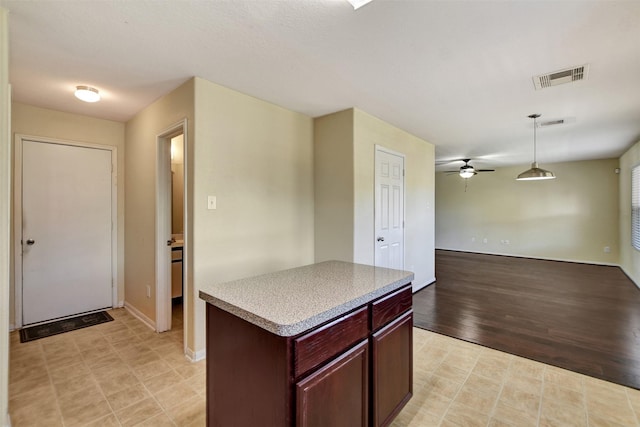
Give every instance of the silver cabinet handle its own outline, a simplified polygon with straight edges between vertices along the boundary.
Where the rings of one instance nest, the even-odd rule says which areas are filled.
[[[35,240],[33,239],[28,239],[26,242],[27,245],[31,245],[35,244]]]
[[[378,236],[377,241],[382,242],[385,240],[384,237],[379,237]]]

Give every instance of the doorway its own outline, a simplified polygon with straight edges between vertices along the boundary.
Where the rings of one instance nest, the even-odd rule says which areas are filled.
[[[375,247],[374,254],[376,266],[404,270],[404,165],[405,159],[404,155],[376,145],[375,158],[375,206],[374,210],[375,226]]]
[[[171,324],[171,329],[178,328],[182,329],[183,325],[184,281],[183,255],[184,251],[184,134],[180,134],[170,139],[170,151],[171,185],[170,189],[171,207],[171,296],[172,303]]]
[[[17,136],[16,141],[16,319],[17,327],[35,324],[111,307],[115,304],[116,191],[115,182],[115,148],[95,145]]]
[[[189,292],[187,263],[188,259],[187,212],[188,201],[186,197],[187,179],[187,148],[186,119],[164,131],[157,136],[156,239],[156,329],[160,333],[171,330],[182,331],[183,343],[186,349],[185,337],[187,333],[185,320],[188,316]]]

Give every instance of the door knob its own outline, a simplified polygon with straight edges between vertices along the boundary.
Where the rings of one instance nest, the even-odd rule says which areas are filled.
[[[383,242],[385,240],[384,237],[378,237],[377,240],[379,242]]]
[[[27,245],[31,245],[35,244],[35,240],[33,239],[28,239],[26,242]]]
[[[176,242],[176,239],[174,238],[169,239],[171,240],[167,240],[167,246],[171,246],[172,244]]]

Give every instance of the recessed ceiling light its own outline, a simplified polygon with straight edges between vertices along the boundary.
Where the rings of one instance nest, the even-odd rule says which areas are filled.
[[[356,10],[361,7],[367,4],[373,0],[346,0],[353,6],[354,10]]]
[[[74,95],[79,99],[85,102],[93,103],[99,101],[101,98],[98,90],[92,87],[86,86],[77,86]]]

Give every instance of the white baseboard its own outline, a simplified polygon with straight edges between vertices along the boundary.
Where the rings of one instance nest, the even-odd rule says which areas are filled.
[[[631,280],[634,285],[640,289],[640,284],[635,281],[630,273],[626,271],[624,267],[620,266],[620,268],[630,281]]]
[[[123,308],[125,306],[125,302],[123,301],[119,301],[116,306],[115,308]]]
[[[15,325],[13,324],[9,324],[9,332],[12,332],[16,330]]]
[[[136,308],[130,304],[126,302],[124,302],[123,306],[130,314],[137,318],[152,329],[152,330],[156,331],[156,326],[154,321],[149,318]]]
[[[512,254],[508,253],[492,252],[487,251],[481,252],[477,251],[460,249],[444,248],[434,248],[437,250],[441,250],[448,251],[469,253],[502,256],[520,258],[530,259],[534,259],[563,262],[608,266],[620,267],[620,265],[616,263],[610,263],[593,261],[581,260],[558,258],[538,256]]]
[[[416,285],[414,284],[412,288],[412,293],[415,293],[428,286],[434,283],[435,283],[436,279],[434,276],[432,279],[427,281],[420,285]]]
[[[185,351],[185,357],[192,362],[197,362],[206,358],[206,349],[203,349],[195,352],[192,350],[187,348]]]

